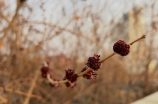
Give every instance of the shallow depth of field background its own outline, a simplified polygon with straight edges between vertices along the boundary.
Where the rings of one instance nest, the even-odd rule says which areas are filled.
[[[158,43],[157,45],[158,37],[158,1],[156,0],[27,0],[23,3],[21,3],[17,0],[0,0],[0,104],[128,104],[146,96],[158,90]],[[67,88],[63,83],[59,88],[55,89],[49,85],[48,81],[41,77],[40,68],[44,65],[42,64],[45,60],[50,63],[49,65],[52,70],[53,79],[54,78],[61,80],[64,78],[65,71],[69,68],[74,69],[78,74],[85,65],[87,58],[96,54],[101,55],[101,59],[109,55],[113,52],[113,44],[120,39],[124,40],[128,43],[140,37],[145,34],[147,39],[142,40],[131,46],[131,51],[129,55],[125,57],[115,55],[104,63],[97,73],[98,75],[96,80],[92,81],[81,78],[77,80],[77,86],[74,88]]]

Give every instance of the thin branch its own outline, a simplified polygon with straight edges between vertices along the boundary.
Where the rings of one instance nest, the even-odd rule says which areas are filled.
[[[47,73],[47,78],[50,83],[52,84],[56,84],[69,82],[69,80],[55,81],[52,80],[49,73],[48,75]],[[101,62],[102,63],[106,61],[108,59],[115,55],[117,53],[112,53],[112,54],[108,56],[99,62]],[[81,77],[89,71],[92,69],[89,68],[83,72],[79,74],[78,73],[78,77]],[[140,40],[145,38],[145,35],[143,35],[143,36],[135,40],[128,45],[131,45]],[[45,66],[47,66],[46,63]]]
[[[108,59],[115,55],[117,53],[113,53],[104,59],[99,62],[103,63]]]
[[[21,4],[18,5],[17,3],[17,6],[16,11],[12,19],[9,23],[8,26],[4,32],[4,36],[3,34],[2,38],[0,38],[0,44],[2,42],[5,37],[6,37],[9,30],[14,22],[18,16],[18,13],[21,7]],[[0,11],[0,15],[3,17],[4,17],[1,12]],[[9,21],[6,17],[5,19],[8,21]]]
[[[28,94],[24,92],[18,90],[6,88],[0,87],[0,90],[3,91],[14,93],[21,95],[28,96]],[[37,95],[29,95],[33,98],[39,99],[43,99],[43,98]]]
[[[25,36],[21,29],[19,29],[17,25],[13,23],[11,23],[11,28],[12,26],[13,30],[17,30],[15,31],[20,43],[22,43],[16,31],[17,31],[23,35],[21,36]],[[10,25],[10,22],[8,18],[0,11],[0,16],[2,16]],[[2,35],[4,36],[1,38],[3,40],[0,40],[0,42],[2,42],[6,35]],[[6,28],[4,32],[5,32],[8,28]],[[4,34],[5,34],[6,33],[4,33]]]
[[[30,99],[34,88],[36,84],[36,82],[38,78],[39,72],[41,71],[37,70],[35,74],[35,76],[33,80],[30,88],[28,92],[28,95],[23,104],[29,104]]]
[[[0,96],[0,98],[1,102],[0,103],[3,103],[3,104],[8,102],[7,101],[7,100]]]
[[[134,41],[129,44],[130,45],[132,45],[136,42],[140,40],[145,38],[146,36],[147,35],[143,35],[143,36]]]

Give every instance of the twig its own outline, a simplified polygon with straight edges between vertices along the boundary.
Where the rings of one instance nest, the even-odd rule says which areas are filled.
[[[47,78],[50,83],[52,84],[56,84],[70,82],[68,80],[58,81],[54,81],[51,79],[49,74],[47,74]],[[115,55],[117,53],[112,53],[112,54],[108,56],[99,62],[101,62],[102,63],[106,61],[108,59]],[[92,69],[89,68],[83,72],[77,75],[79,76],[77,77],[81,77],[89,71]],[[145,35],[143,35],[143,36],[135,40],[128,45],[131,45],[140,40],[145,38]]]
[[[106,61],[108,59],[115,55],[115,53],[113,53],[104,59],[100,61],[102,63]]]
[[[47,78],[50,83],[54,84],[65,83],[69,81],[67,80],[57,81],[53,81],[50,77],[50,74],[47,74]]]
[[[134,41],[129,44],[130,45],[132,45],[136,42],[140,40],[145,38],[146,36],[147,35],[143,35],[143,36]]]
[[[28,94],[24,92],[18,90],[6,88],[0,87],[0,90],[3,91],[14,93],[21,95],[28,96]],[[33,98],[40,99],[41,99],[43,98],[37,95],[29,95]]]
[[[6,37],[9,30],[14,22],[18,16],[18,11],[20,10],[21,6],[22,5],[17,5],[16,11],[12,19],[9,23],[8,26],[4,32],[4,36],[3,34],[2,38],[0,38],[0,44],[2,42],[5,37]],[[0,11],[1,14],[0,14],[3,18],[4,17]],[[7,21],[9,20],[5,18]]]
[[[33,90],[36,84],[36,82],[38,78],[38,76],[40,71],[38,69],[35,74],[35,76],[33,80],[30,88],[28,92],[28,95],[23,104],[29,104],[29,101],[31,97],[32,93]]]
[[[7,101],[7,100],[0,96],[0,98],[1,102],[0,103],[3,103],[3,104],[8,102]]]
[[[80,77],[87,73],[87,72],[91,70],[89,67],[88,69],[78,75]]]
[[[14,29],[19,40],[20,44],[22,43],[17,33],[18,30],[19,34],[20,32],[22,36],[25,36],[21,29],[19,29],[17,25],[13,23],[12,22],[11,26],[13,29],[13,31]],[[9,19],[0,11],[0,16],[1,16],[9,23],[10,23]],[[3,35],[2,40],[2,42],[5,37],[5,35]]]

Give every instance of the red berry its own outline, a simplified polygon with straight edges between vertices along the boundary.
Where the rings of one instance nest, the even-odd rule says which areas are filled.
[[[50,67],[47,67],[43,66],[41,69],[41,71],[46,73],[51,70],[48,68]]]
[[[94,57],[89,57],[88,61],[86,65],[91,68],[91,69],[96,70],[100,69],[101,63],[99,62],[100,58],[99,60],[100,55],[95,55],[94,53]]]
[[[72,82],[78,81],[77,80],[78,75],[76,74],[74,70],[69,69],[64,71],[66,72],[64,79],[65,81],[66,79]]]
[[[121,56],[125,56],[129,54],[130,50],[130,45],[129,45],[125,42],[121,40],[120,40],[114,44],[113,49],[114,52],[121,55]]]
[[[50,74],[51,69],[50,71],[49,67],[42,66],[44,67],[41,68],[42,76],[43,78],[47,78],[47,74],[49,73]],[[49,76],[52,77],[52,75]]]
[[[46,73],[42,73],[42,77],[45,78],[47,78],[47,74]]]

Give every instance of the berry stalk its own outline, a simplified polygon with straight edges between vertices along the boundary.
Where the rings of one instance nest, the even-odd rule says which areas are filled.
[[[87,72],[91,70],[89,67],[88,69],[83,72],[79,74],[78,73],[78,77],[80,77],[87,73]]]
[[[50,74],[47,74],[47,78],[50,83],[53,84],[59,84],[68,82],[68,80],[56,81],[52,80],[52,77],[51,79]]]
[[[104,59],[99,62],[102,63],[103,63],[108,59],[115,55],[115,53],[113,53]]]
[[[136,42],[140,40],[145,38],[146,36],[147,35],[143,35],[143,36],[134,41],[129,44],[130,45],[132,45]]]

